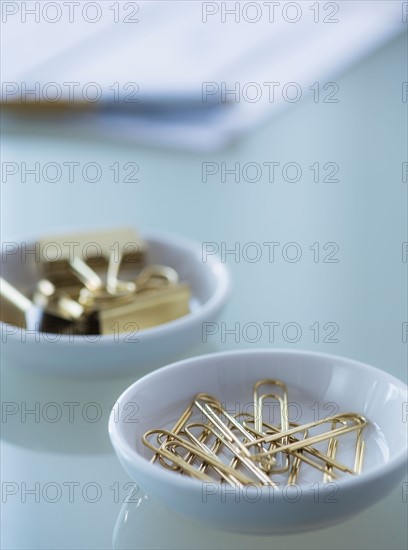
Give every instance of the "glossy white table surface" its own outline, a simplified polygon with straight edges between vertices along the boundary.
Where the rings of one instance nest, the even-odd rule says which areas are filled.
[[[407,321],[406,298],[406,264],[402,260],[402,243],[407,241],[407,187],[401,176],[401,166],[406,157],[406,104],[401,102],[401,82],[406,80],[406,39],[401,36],[339,78],[340,100],[337,104],[314,103],[311,98],[293,106],[227,151],[212,155],[188,154],[117,144],[101,140],[83,141],[32,133],[10,132],[3,137],[3,160],[10,162],[98,162],[104,171],[100,182],[94,184],[82,181],[49,183],[24,182],[14,179],[2,184],[2,240],[55,227],[90,223],[129,224],[171,231],[220,248],[242,247],[239,257],[224,256],[234,279],[234,292],[218,323],[218,332],[183,356],[219,350],[253,347],[290,347],[314,349],[349,356],[375,365],[407,381],[407,346],[403,339],[403,323]],[[407,543],[407,507],[404,482],[385,499],[351,521],[323,531],[285,537],[247,538],[207,531],[187,523],[148,499],[130,483],[111,449],[107,431],[109,409],[123,389],[138,377],[138,372],[126,379],[84,381],[37,377],[2,364],[2,400],[16,413],[2,416],[2,547],[6,549],[55,549],[154,548],[317,548],[360,549],[405,548]],[[302,178],[296,183],[284,181],[280,172],[272,184],[264,172],[259,182],[212,179],[202,181],[202,162],[238,163],[297,162],[302,168]],[[139,165],[138,183],[113,183],[109,166],[133,161]],[[338,183],[314,182],[309,165],[333,162],[339,165]],[[56,403],[62,410],[61,420],[51,423],[49,404]],[[286,259],[296,251],[283,246],[295,242],[303,255],[296,263]],[[277,242],[273,262],[264,243]],[[95,409],[88,403],[96,403],[101,417],[91,423]],[[128,493],[134,491],[135,502],[124,504]],[[332,250],[337,263],[323,261]],[[258,262],[250,261],[256,250],[262,250]],[[268,327],[277,322],[273,339]],[[236,337],[224,330],[238,329]],[[335,248],[324,249],[326,243],[335,243]],[[27,414],[37,406],[38,415]]]

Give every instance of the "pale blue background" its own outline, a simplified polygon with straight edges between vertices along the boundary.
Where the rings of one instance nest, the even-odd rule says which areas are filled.
[[[227,151],[212,155],[186,154],[104,142],[61,139],[44,135],[10,133],[3,138],[3,162],[99,162],[104,168],[104,178],[98,183],[20,183],[17,178],[2,183],[2,239],[67,225],[131,223],[141,227],[158,228],[194,238],[199,242],[234,243],[277,241],[283,243],[297,241],[303,248],[303,258],[297,263],[269,262],[266,253],[258,263],[227,261],[234,279],[234,293],[219,322],[231,328],[235,323],[296,322],[303,328],[302,338],[293,346],[349,356],[373,364],[406,381],[407,375],[407,346],[402,340],[402,323],[407,320],[406,297],[406,264],[401,261],[402,242],[407,240],[407,185],[401,179],[401,165],[406,158],[406,105],[401,100],[401,82],[406,79],[406,37],[400,37],[338,79],[340,101],[336,104],[313,103],[310,97],[299,105],[289,105],[285,112]],[[16,417],[3,425],[2,481],[35,483],[78,481],[98,483],[103,493],[99,503],[90,504],[79,496],[71,504],[65,494],[59,503],[35,502],[30,497],[23,504],[19,495],[9,498],[3,509],[3,548],[101,549],[111,547],[113,528],[126,492],[122,486],[128,479],[110,449],[106,426],[110,404],[135,377],[105,382],[86,382],[39,379],[3,368],[3,400],[27,403],[57,401],[97,402],[103,407],[103,418],[93,425],[79,417],[73,423],[19,422]],[[407,543],[406,505],[403,501],[401,485],[383,502],[338,528],[300,536],[263,539],[262,544],[272,548],[405,548]],[[201,181],[201,162],[299,162],[305,175],[297,184],[279,180],[270,184],[266,177],[256,183],[224,183],[211,177],[207,184]],[[177,540],[149,539],[153,534],[158,537],[152,512],[142,506],[137,540],[125,532],[120,534],[122,542],[130,538],[135,548],[145,548],[150,542],[157,547],[178,547]],[[269,342],[266,328],[256,345],[229,336],[224,344],[219,334],[187,354],[244,347],[291,346],[278,331],[274,344]],[[334,161],[340,165],[339,184],[314,183],[307,167],[316,162]],[[139,183],[113,184],[108,167],[114,163],[136,162],[140,165]],[[316,241],[322,243],[333,241],[339,244],[338,263],[314,263],[308,247]],[[314,342],[309,326],[333,321],[339,325],[338,343]],[[118,482],[122,490],[116,503],[111,485]],[[242,539],[243,547],[256,547],[259,541]],[[236,540],[219,539],[219,544],[234,547]]]

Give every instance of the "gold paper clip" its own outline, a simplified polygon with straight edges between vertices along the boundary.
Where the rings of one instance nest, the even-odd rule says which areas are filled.
[[[260,433],[263,422],[263,413],[264,403],[266,399],[271,398],[279,403],[280,409],[280,431],[287,431],[289,428],[288,395],[287,387],[282,381],[274,379],[264,379],[256,382],[253,387],[255,422],[255,429]],[[273,469],[275,473],[288,471],[289,465],[289,458],[287,454],[283,453],[282,454],[272,455],[268,458],[271,471]],[[269,388],[269,392],[260,394],[261,387]],[[278,458],[281,458],[280,465],[277,466]],[[271,443],[269,447],[274,446]]]
[[[367,425],[367,420],[361,415],[350,413],[342,413],[314,422],[290,429],[284,433],[285,437],[294,435],[304,429],[309,430],[320,425],[336,423],[342,424],[342,426],[314,436],[309,436],[305,439],[292,441],[284,444],[279,442],[283,437],[283,433],[278,433],[262,437],[258,439],[258,443],[276,442],[280,447],[264,451],[259,456],[255,455],[251,455],[251,460],[257,460],[262,457],[276,454],[280,450],[287,450],[292,452],[298,449],[309,450],[313,444],[354,431],[360,433],[362,428]],[[325,460],[329,462],[333,467],[354,474],[357,472],[337,462],[326,455],[323,455]],[[251,443],[245,443],[246,448],[254,444]]]
[[[147,432],[142,441],[155,453],[151,462],[159,460],[161,465],[182,475],[189,475],[202,480],[214,480],[240,486],[254,483],[274,487],[278,485],[274,477],[286,475],[286,482],[290,485],[297,484],[304,467],[310,466],[322,474],[324,482],[328,482],[345,473],[355,475],[361,473],[365,447],[362,434],[368,421],[361,415],[354,413],[342,413],[317,421],[307,423],[303,425],[289,422],[287,412],[288,404],[286,387],[282,382],[274,380],[261,380],[253,387],[254,403],[254,413],[242,412],[230,415],[215,397],[203,393],[196,396],[178,420],[172,430],[157,429]],[[352,432],[356,435],[354,467],[342,463],[336,458],[340,437]],[[278,424],[271,424],[265,420],[263,412],[265,399],[273,399],[280,404],[280,419]],[[284,467],[271,467],[272,459],[280,453],[286,457]],[[328,440],[326,454],[314,446]],[[269,386],[274,392],[259,392],[261,386]],[[154,434],[157,438],[157,446],[153,445],[148,439]],[[201,422],[192,419],[196,412],[202,414]],[[322,433],[319,429],[326,426],[330,428]]]

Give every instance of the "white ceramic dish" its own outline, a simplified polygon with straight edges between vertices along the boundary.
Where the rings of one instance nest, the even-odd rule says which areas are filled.
[[[285,350],[247,350],[207,355],[185,360],[160,369],[140,379],[127,389],[118,400],[118,410],[110,416],[109,429],[111,440],[120,461],[131,478],[137,482],[146,493],[182,515],[206,522],[213,527],[236,532],[260,534],[291,533],[325,527],[347,519],[383,497],[402,480],[406,468],[407,450],[407,419],[402,416],[407,400],[407,387],[401,381],[378,369],[350,359],[312,352]],[[337,404],[339,412],[354,412],[364,414],[371,424],[363,431],[367,447],[362,475],[344,477],[328,485],[324,484],[321,477],[302,484],[292,490],[282,486],[273,490],[251,486],[224,491],[216,482],[210,486],[205,482],[181,476],[149,461],[153,453],[142,444],[141,436],[151,428],[170,428],[197,392],[206,392],[217,397],[234,410],[245,407],[251,398],[251,385],[262,378],[279,378],[288,385],[290,400],[299,404],[302,417],[299,422],[308,421],[318,406],[324,417],[331,413],[327,403]],[[128,402],[137,403],[138,415],[136,422],[126,422],[126,417],[120,413]]]
[[[148,244],[147,262],[151,263],[169,265],[177,270],[181,281],[188,282],[192,289],[191,313],[173,321],[129,335],[75,336],[37,334],[0,322],[3,356],[7,363],[34,371],[57,374],[90,376],[109,375],[114,376],[131,373],[145,373],[199,342],[202,337],[202,322],[215,320],[227,298],[230,286],[230,277],[225,265],[215,256],[210,256],[206,262],[202,261],[201,244],[162,232],[141,231],[141,235]],[[21,246],[24,242],[27,250],[31,250],[40,236],[26,240],[22,239],[18,241],[18,250],[14,245],[8,249],[3,245],[3,251],[12,249],[13,253],[2,257],[2,277],[19,287],[29,286],[38,279],[36,257],[32,254],[25,254],[26,261],[22,262]]]

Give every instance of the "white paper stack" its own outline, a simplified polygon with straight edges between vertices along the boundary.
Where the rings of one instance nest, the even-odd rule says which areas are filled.
[[[40,125],[76,132],[156,145],[206,151],[220,149],[283,108],[305,100],[334,101],[339,98],[336,83],[330,84],[343,70],[405,29],[406,23],[399,1],[350,1],[331,2],[225,2],[171,1],[127,2],[135,11],[128,14],[129,22],[112,22],[106,15],[95,27],[83,21],[51,23],[44,21],[34,24],[10,16],[3,26],[2,55],[2,103],[27,100],[21,93],[22,82],[28,90],[39,90],[39,100],[44,101],[43,94],[62,93],[57,101],[82,101],[85,92],[96,101],[89,101],[90,109],[41,119]],[[103,6],[110,9],[112,18],[116,16],[112,2]],[[6,121],[15,124],[19,117],[11,116]],[[25,48],[21,44],[33,44],[32,50]]]

